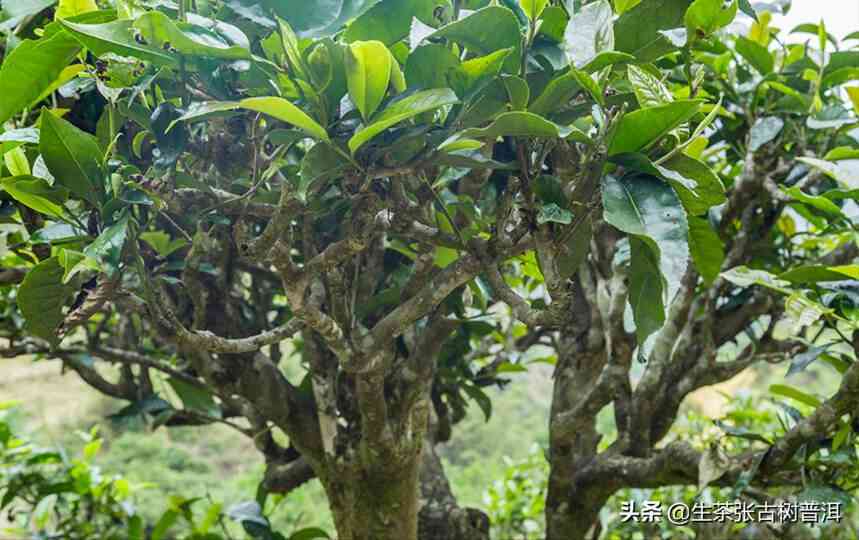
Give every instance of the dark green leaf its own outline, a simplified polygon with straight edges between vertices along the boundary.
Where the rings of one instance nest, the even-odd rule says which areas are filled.
[[[668,180],[675,189],[684,206],[691,215],[701,215],[707,212],[711,207],[720,205],[726,201],[725,188],[718,176],[704,163],[684,154],[680,153],[658,166],[659,175]]]
[[[410,54],[404,69],[405,78],[409,86],[415,88],[440,88],[447,85],[447,73],[459,65],[459,58],[448,48],[439,44],[429,44],[417,48]]]
[[[73,288],[62,283],[64,270],[55,256],[43,261],[29,271],[22,282],[18,291],[17,304],[26,321],[27,328],[32,334],[49,341],[56,343],[58,340],[56,332],[64,318],[62,308],[73,292]]]
[[[663,326],[666,315],[665,284],[660,270],[658,249],[640,237],[630,237],[630,262],[629,303],[631,307],[636,328],[636,335],[639,347],[643,347],[648,337],[657,331]],[[640,356],[645,357],[640,350]]]
[[[84,249],[84,254],[98,261],[104,265],[106,273],[111,274],[117,270],[121,259],[122,251],[127,235],[130,217],[126,213],[121,219],[106,229],[97,237],[95,241]]]
[[[199,119],[214,114],[244,109],[263,113],[296,126],[315,138],[328,141],[328,136],[324,128],[300,109],[285,99],[278,97],[256,97],[248,98],[235,102],[204,102],[196,104],[189,109],[179,120],[185,121]]]
[[[0,69],[0,97],[0,125],[25,108],[33,104],[59,78],[61,73],[74,58],[80,49],[78,42],[65,32],[59,32],[50,36],[35,40],[24,40],[7,54]]]
[[[101,201],[104,195],[104,187],[103,157],[95,137],[79,129],[70,123],[54,115],[47,110],[43,110],[41,117],[40,151],[48,168],[58,183],[79,197],[94,203]]]
[[[487,128],[473,128],[465,130],[461,135],[465,138],[488,138],[493,139],[504,136],[543,137],[554,138],[565,138],[572,133],[572,128],[557,125],[533,113],[517,111],[500,114]]]
[[[30,176],[17,176],[0,180],[0,187],[16,200],[28,207],[40,213],[53,217],[60,217],[64,215],[63,205],[68,198],[69,191],[60,186],[52,186],[43,179]]]
[[[774,66],[774,59],[766,47],[743,36],[738,36],[735,46],[737,52],[741,54],[761,75],[766,75],[773,72]]]
[[[723,242],[705,219],[689,216],[689,246],[692,259],[705,284],[709,286],[719,275],[725,256]]]
[[[178,59],[161,48],[139,42],[132,21],[123,19],[102,24],[88,24],[74,23],[67,20],[59,21],[72,35],[79,43],[88,49],[96,56],[102,56],[108,53],[129,57],[134,57],[160,65],[176,65]]]
[[[318,183],[337,176],[350,166],[349,162],[327,142],[319,142],[311,148],[303,158],[301,165],[298,184],[296,188],[296,196],[302,202],[306,201],[308,191]]]
[[[481,388],[470,384],[465,384],[460,386],[479,407],[483,413],[487,422],[489,421],[492,415],[492,401]]]
[[[168,382],[182,401],[184,408],[204,414],[209,417],[216,418],[220,418],[221,414],[221,410],[219,406],[215,401],[211,393],[199,386],[195,386],[174,377],[169,377]]]
[[[642,62],[651,61],[673,50],[675,46],[658,32],[683,26],[684,15],[692,0],[646,0],[622,14],[615,23],[616,50],[634,55]]]
[[[647,147],[679,125],[691,119],[701,107],[702,101],[698,100],[679,100],[669,104],[637,110],[624,115],[612,137],[609,146],[609,155],[639,151]]]
[[[366,127],[356,132],[349,141],[348,145],[353,154],[369,140],[391,126],[425,112],[429,112],[448,105],[453,105],[459,101],[454,93],[448,88],[421,91],[394,102],[389,105],[377,115],[373,119]]]
[[[640,346],[648,335],[660,327],[665,317],[664,308],[679,288],[681,280],[686,271],[689,255],[687,218],[679,199],[669,184],[650,176],[642,175],[631,175],[621,179],[606,175],[603,181],[603,197],[604,217],[609,224],[630,235],[631,263],[630,302],[633,308]],[[654,279],[654,270],[659,278],[657,283]],[[665,287],[662,286],[664,276]]]
[[[508,8],[497,6],[489,6],[474,12],[461,19],[444,26],[429,36],[429,38],[445,38],[460,44],[472,51],[485,55],[501,49],[520,48],[520,35],[519,24],[513,12]]]
[[[827,282],[849,280],[859,280],[859,265],[821,266],[811,265],[813,266],[799,266],[778,275],[779,279],[801,284],[810,283]]]
[[[382,0],[349,24],[342,38],[348,43],[361,40],[379,40],[389,47],[408,36],[410,31],[413,18],[428,24],[434,22],[434,9],[449,6],[448,0]]]
[[[134,21],[133,28],[150,46],[154,46],[164,50],[169,49],[185,55],[235,60],[251,58],[250,51],[246,48],[229,43],[214,32],[201,27],[185,23],[175,23],[166,15],[158,11],[148,11]]]

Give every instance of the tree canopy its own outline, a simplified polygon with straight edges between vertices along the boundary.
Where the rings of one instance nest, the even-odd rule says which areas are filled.
[[[793,29],[805,41],[794,44],[747,0],[307,0],[300,2],[269,0],[36,0],[4,5],[0,102],[0,333],[3,357],[31,354],[59,360],[96,390],[128,403],[118,415],[144,419],[152,427],[225,423],[251,438],[268,465],[257,502],[318,477],[326,492],[340,540],[471,540],[489,537],[484,513],[457,505],[434,447],[453,438],[470,401],[492,416],[486,389],[529,367],[524,353],[539,344],[555,367],[545,502],[546,540],[573,540],[600,533],[599,511],[616,491],[637,487],[722,485],[752,498],[841,497],[856,487],[855,411],[859,400],[856,204],[859,182],[859,35],[830,37],[822,23]],[[702,449],[670,434],[684,397],[699,388],[725,381],[757,363],[786,361],[794,374],[817,360],[834,366],[841,386],[830,396],[780,383],[770,391],[791,406],[782,426],[763,434],[722,423],[724,433],[743,442]],[[617,434],[609,441],[597,429],[596,415],[609,408]],[[249,534],[275,538],[262,519],[247,518]],[[289,380],[285,365],[301,365],[304,378]]]

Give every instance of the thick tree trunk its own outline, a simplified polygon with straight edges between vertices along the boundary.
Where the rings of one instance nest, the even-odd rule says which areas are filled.
[[[596,459],[600,436],[596,429],[596,414],[602,407],[599,403],[593,406],[589,402],[589,390],[595,389],[605,361],[605,351],[584,351],[581,344],[572,339],[566,339],[566,353],[560,355],[555,374],[555,384],[550,423],[550,447],[549,451],[550,471],[545,513],[547,531],[546,540],[582,540],[589,537],[589,531],[597,524],[599,511],[614,491],[612,486],[582,481],[582,471]]]
[[[380,465],[372,470],[350,467],[338,467],[322,481],[327,493],[337,532],[337,540],[418,540],[419,489],[418,484],[420,460],[416,457],[398,464]]]

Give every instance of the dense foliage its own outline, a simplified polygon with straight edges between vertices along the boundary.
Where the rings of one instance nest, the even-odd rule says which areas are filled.
[[[520,0],[195,0],[30,0],[4,4],[0,154],[0,331],[4,357],[32,354],[59,360],[98,391],[129,403],[114,417],[152,427],[223,423],[250,437],[268,464],[256,505],[318,477],[326,493],[340,540],[480,539],[488,537],[489,518],[480,510],[458,507],[434,447],[451,439],[471,400],[489,417],[493,406],[484,389],[508,384],[505,374],[528,370],[527,353],[539,347],[555,367],[545,500],[516,507],[527,514],[544,507],[547,540],[599,536],[601,509],[618,490],[682,485],[731,487],[735,497],[848,499],[857,475],[853,411],[859,401],[855,204],[859,179],[859,108],[857,35],[830,37],[822,24],[798,27],[806,42],[789,45],[766,9],[743,0]],[[777,429],[757,434],[730,422],[719,424],[724,435],[748,439],[740,448],[723,440],[689,442],[670,433],[681,403],[691,391],[729,379],[754,364],[789,360],[793,374],[820,360],[840,372],[840,388],[829,397],[785,384],[772,385],[771,393],[795,405]],[[609,408],[615,429],[610,440],[597,430],[597,414]],[[283,366],[302,365],[304,377],[289,379]],[[271,537],[263,520],[248,532]],[[772,525],[787,536],[799,527]]]

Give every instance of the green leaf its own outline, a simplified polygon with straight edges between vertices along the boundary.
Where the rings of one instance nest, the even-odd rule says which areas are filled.
[[[761,75],[766,75],[773,72],[774,66],[774,59],[766,47],[743,36],[738,36],[736,41],[735,48]]]
[[[670,185],[656,178],[646,175],[632,175],[619,179],[609,175],[603,179],[603,203],[605,220],[618,229],[631,235],[630,242],[632,263],[630,289],[630,301],[635,315],[637,310],[636,326],[640,345],[644,343],[644,339],[661,326],[665,316],[664,307],[674,296],[686,271],[689,254],[687,217],[677,195]],[[654,266],[664,276],[665,288],[661,286],[662,278],[656,283],[653,278]],[[633,280],[637,288],[633,292]],[[642,273],[636,277],[637,271]]]
[[[65,120],[57,117],[47,110],[43,110],[41,116],[40,144],[39,148],[47,166],[57,183],[67,188],[72,194],[96,204],[101,201],[104,195],[104,185],[103,156],[95,137],[79,129]]]
[[[69,192],[65,188],[58,186],[51,186],[45,179],[29,176],[18,176],[0,180],[0,187],[20,203],[42,214],[58,218],[64,215],[64,204],[68,198]]]
[[[579,12],[572,16],[566,28],[564,40],[564,51],[569,62],[573,67],[581,68],[591,61],[601,52],[613,50],[615,41],[614,33],[612,8],[608,0],[600,0],[584,5]]]
[[[29,176],[31,173],[30,165],[22,146],[17,146],[3,154],[3,160],[6,167],[13,176]]]
[[[453,41],[476,53],[485,55],[501,49],[513,48],[518,50],[520,46],[520,35],[519,24],[515,15],[510,9],[498,6],[489,6],[478,10],[456,21],[446,25],[430,35],[427,39],[444,38]]]
[[[512,109],[522,111],[527,108],[530,98],[530,88],[525,80],[516,76],[507,76],[502,79],[510,99]]]
[[[429,44],[417,48],[408,56],[404,70],[405,77],[409,85],[415,88],[439,88],[447,85],[447,73],[460,64],[459,58],[448,48],[439,44]]]
[[[736,15],[738,8],[737,0],[731,0],[730,4],[726,7],[723,0],[695,0],[687,11],[684,20],[687,28],[691,35],[698,33],[706,35],[711,34],[717,30],[726,26],[732,22]]]
[[[327,142],[321,142],[314,145],[307,153],[302,160],[296,193],[297,198],[304,203],[307,199],[307,193],[315,184],[324,180],[336,177],[351,165],[350,163]]]
[[[163,540],[168,531],[177,522],[180,515],[176,510],[169,509],[163,514],[156,523],[152,531],[151,536],[151,540]]]
[[[72,288],[63,284],[62,279],[64,272],[56,257],[52,257],[43,261],[29,271],[18,289],[17,303],[26,321],[26,328],[34,335],[54,343],[58,341],[56,332],[64,318],[62,309],[68,299],[73,292]]]
[[[405,38],[409,35],[413,18],[428,23],[433,22],[435,9],[449,6],[448,0],[382,0],[350,23],[343,34],[343,38],[346,43],[363,40],[378,40],[390,47]]]
[[[622,15],[622,14],[640,4],[642,0],[614,0],[614,8],[617,15]]]
[[[581,70],[590,73],[595,73],[607,67],[617,64],[627,63],[635,61],[635,57],[626,53],[615,51],[605,51],[598,54],[590,61],[581,68]]]
[[[668,104],[673,101],[673,97],[665,85],[658,79],[646,71],[639,67],[634,65],[627,65],[627,75],[640,107],[645,108]]]
[[[59,3],[55,13],[55,18],[58,19],[71,17],[93,11],[97,10],[98,7],[94,0],[59,0]]]
[[[453,105],[459,101],[454,93],[448,88],[421,91],[391,103],[380,113],[374,117],[372,123],[355,133],[349,141],[348,146],[353,154],[369,140],[391,126],[410,118],[449,105]]]
[[[287,100],[279,97],[253,97],[234,102],[203,102],[195,104],[179,119],[183,121],[194,120],[218,113],[234,111],[241,109],[251,110],[265,114],[277,119],[291,124],[303,130],[312,137],[326,141],[329,140],[328,134],[323,127],[300,109]]]
[[[756,285],[762,286],[786,294],[790,292],[790,283],[784,280],[777,278],[774,274],[761,270],[751,269],[745,266],[739,266],[721,273],[722,277],[737,286],[743,288],[747,288]]]
[[[533,21],[539,18],[548,4],[548,0],[519,0],[520,5],[529,19]]]
[[[756,11],[749,0],[739,0],[738,5],[740,11],[751,17],[756,21],[758,21],[758,16]]]
[[[187,241],[181,238],[172,239],[166,232],[160,231],[150,231],[139,234],[139,238],[151,246],[160,256],[165,258],[177,250],[187,245]]]
[[[8,49],[0,71],[0,108],[0,125],[36,101],[60,76],[63,71],[74,58],[80,49],[79,43],[65,32],[59,32],[37,40],[24,40],[16,47],[10,51]]]
[[[186,23],[175,23],[166,15],[158,11],[148,11],[134,21],[133,27],[148,44],[163,49],[172,49],[182,54],[187,55],[236,60],[243,59],[249,59],[251,55],[248,49],[228,43],[217,34],[204,28]]]
[[[813,396],[791,386],[779,384],[774,384],[769,387],[770,393],[786,397],[814,408],[819,407],[822,403],[817,397]]]
[[[616,50],[631,54],[643,62],[652,61],[676,48],[660,31],[674,29],[683,26],[684,15],[692,0],[648,0],[642,2],[622,14],[615,23],[614,28],[616,39]]]
[[[2,6],[3,14],[11,19],[15,25],[24,17],[36,14],[55,4],[57,0],[17,0],[13,1],[3,2]]]
[[[489,421],[492,415],[492,401],[481,388],[470,384],[463,384],[461,387],[475,402],[480,408],[484,415],[487,422]]]
[[[656,332],[663,326],[666,316],[665,282],[660,271],[658,251],[641,237],[630,237],[630,261],[629,300],[636,328],[636,338],[640,347],[644,347],[648,337]]]
[[[125,214],[118,221],[106,229],[89,245],[85,248],[83,252],[86,256],[96,260],[102,264],[107,274],[111,275],[117,270],[121,260],[122,250],[126,240],[129,222],[129,215]]]
[[[555,111],[558,103],[566,103],[582,89],[575,75],[568,70],[566,73],[556,77],[549,82],[541,93],[529,106],[528,110],[534,114],[543,115],[547,115]]]
[[[834,281],[855,280],[859,280],[859,265],[823,266],[811,265],[813,266],[803,266],[792,269],[783,273],[778,276],[779,279],[802,284]]]
[[[81,252],[64,248],[58,252],[58,261],[65,271],[62,278],[63,283],[69,283],[74,276],[81,272],[87,271],[100,272],[101,268],[99,262]]]
[[[336,33],[351,20],[360,16],[379,2],[379,0],[310,0],[299,2],[285,2],[281,0],[263,0],[263,4],[267,10],[272,10],[280,17],[288,21],[301,37],[319,37],[330,36]]]
[[[679,153],[657,167],[661,176],[670,182],[675,189],[684,206],[691,215],[701,215],[706,213],[711,207],[720,205],[726,201],[725,188],[718,176],[713,172],[711,168],[702,162],[684,154]]]
[[[763,146],[776,138],[784,126],[784,122],[780,117],[771,116],[758,119],[752,127],[750,131],[749,151],[755,152]]]
[[[168,382],[181,400],[184,408],[202,413],[210,417],[217,418],[221,418],[221,410],[210,392],[198,386],[191,385],[183,380],[173,377],[169,377]]]
[[[809,195],[803,192],[797,187],[791,187],[789,188],[781,188],[781,191],[785,193],[795,200],[799,202],[833,216],[841,216],[843,211],[833,202],[829,199],[823,196],[817,196]]]
[[[64,26],[80,44],[88,49],[96,56],[100,57],[108,53],[129,57],[133,57],[159,65],[174,65],[178,63],[177,58],[157,46],[139,43],[135,37],[134,21],[121,19],[116,21],[100,24],[90,24],[74,23],[67,20],[59,20],[60,24]]]
[[[572,130],[549,121],[542,117],[532,113],[519,111],[514,111],[500,114],[487,128],[471,128],[462,132],[461,137],[466,138],[487,138],[494,139],[504,136],[539,137],[558,138],[565,138],[571,134]]]
[[[351,100],[361,113],[365,121],[375,112],[385,97],[391,78],[393,57],[383,43],[378,41],[360,41],[350,44],[345,61],[348,89]]]
[[[594,101],[601,106],[604,106],[604,99],[603,90],[599,85],[589,74],[571,67],[570,72],[580,86],[585,89]]]
[[[669,104],[636,110],[623,116],[609,143],[609,155],[639,151],[647,147],[678,126],[692,118],[698,111],[702,105],[702,100],[679,100]]]
[[[503,66],[513,49],[503,49],[486,55],[468,60],[453,68],[448,74],[448,78],[451,88],[464,100],[469,99],[497,78]]]
[[[689,216],[689,246],[692,259],[696,268],[707,286],[711,285],[718,276],[725,258],[724,245],[719,237],[706,220],[698,217]]]

